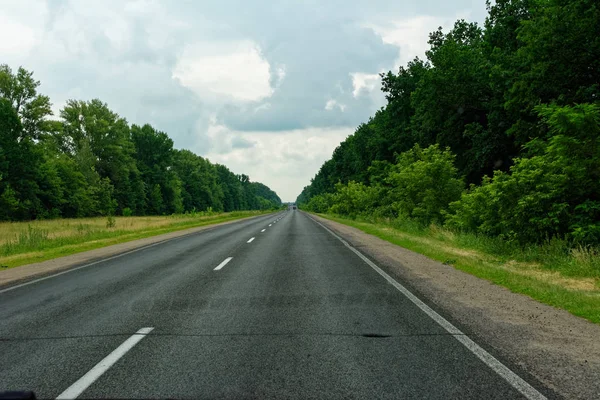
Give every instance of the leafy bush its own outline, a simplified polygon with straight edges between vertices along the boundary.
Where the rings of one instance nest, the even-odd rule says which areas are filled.
[[[404,216],[412,218],[423,224],[440,223],[450,203],[459,199],[464,187],[463,181],[458,177],[458,173],[454,163],[455,156],[451,153],[449,149],[441,150],[438,145],[433,145],[423,149],[419,145],[415,145],[411,150],[400,154],[395,165],[391,169],[388,176],[385,180],[386,184],[390,186],[387,202],[398,216]]]
[[[126,217],[129,217],[133,215],[133,212],[131,208],[127,207],[122,210],[122,215]]]
[[[107,218],[106,224],[106,228],[111,229],[109,228],[114,228],[116,225],[116,219],[111,215],[110,214]]]
[[[345,185],[338,182],[335,193],[326,193],[312,197],[307,206],[307,210],[323,213],[327,212],[354,217],[361,215],[370,215],[380,218],[410,218],[424,225],[442,221],[442,217],[448,208],[449,203],[459,199],[464,186],[454,165],[454,156],[449,149],[441,150],[437,144],[424,149],[417,145],[412,149],[399,155],[395,165],[384,163],[376,163],[368,170],[373,174],[372,179],[373,187],[352,181]]]
[[[356,216],[360,214],[369,213],[373,210],[377,202],[379,188],[370,187],[363,184],[351,181],[346,185],[339,183],[336,186],[336,192],[333,198],[333,205],[331,206],[329,211],[335,214],[339,214],[351,216]]]
[[[330,208],[334,203],[334,199],[332,194],[328,193],[323,194],[312,197],[306,206],[307,210],[319,213],[324,213],[328,212]]]
[[[575,106],[539,106],[537,111],[549,128],[551,136],[547,139],[534,139],[525,146],[532,155],[528,158],[517,159],[509,174],[497,171],[491,179],[486,178],[480,187],[472,186],[469,192],[464,194],[460,200],[451,204],[451,212],[447,219],[447,225],[454,228],[503,237],[520,242],[538,242],[553,237],[564,237],[579,243],[595,244],[600,243],[600,109],[597,105],[584,104]]]

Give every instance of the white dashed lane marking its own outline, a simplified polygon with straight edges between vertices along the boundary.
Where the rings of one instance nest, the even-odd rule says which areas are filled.
[[[75,399],[82,393],[112,366],[149,333],[155,328],[151,327],[146,327],[139,330],[124,342],[111,353],[98,363],[89,371],[58,396],[57,399]]]
[[[233,257],[228,257],[215,268],[213,269],[216,271],[222,269],[225,265],[231,261]]]

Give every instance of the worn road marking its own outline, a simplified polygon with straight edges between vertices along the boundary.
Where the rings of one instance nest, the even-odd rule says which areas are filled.
[[[214,269],[215,271],[218,270],[222,269],[225,265],[231,261],[233,257],[228,257],[215,268]]]
[[[251,243],[255,238],[256,237],[254,237],[250,238],[247,242],[247,243]]]
[[[75,399],[109,369],[113,365],[141,340],[155,328],[151,327],[146,327],[139,330],[133,335],[97,364],[88,372],[59,395],[58,395],[57,399]]]
[[[452,335],[469,350],[488,366],[528,399],[533,400],[546,400],[546,397],[481,347],[456,327],[427,305],[411,292],[395,280],[359,251],[334,232],[316,220],[311,219],[339,240],[347,247],[384,278],[426,314]]]

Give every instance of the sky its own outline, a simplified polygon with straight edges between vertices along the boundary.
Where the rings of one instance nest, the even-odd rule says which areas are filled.
[[[99,98],[132,124],[148,123],[170,135],[176,148],[189,149],[213,162],[227,165],[234,173],[243,173],[275,190],[284,201],[293,201],[342,141],[386,103],[380,89],[379,73],[397,69],[416,56],[424,58],[429,33],[441,26],[447,31],[459,17],[482,23],[486,13],[484,0],[344,1],[333,0],[271,1],[97,0],[0,0],[0,64],[29,69],[41,83],[39,91],[50,97],[56,115],[69,99],[88,100]]]

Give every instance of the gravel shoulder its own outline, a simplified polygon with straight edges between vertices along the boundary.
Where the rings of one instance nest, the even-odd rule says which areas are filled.
[[[504,288],[413,252],[356,229],[315,215],[310,216],[335,232],[374,261],[396,279],[409,288],[423,300],[459,327],[467,334],[502,360],[507,361],[565,398],[574,399],[591,399],[600,398],[600,326],[594,324],[567,312],[538,302],[524,295],[513,293]]]
[[[82,252],[41,262],[16,267],[0,271],[0,288],[10,286],[37,278],[50,275],[107,258],[131,251],[157,243],[192,234],[209,229],[254,218],[257,218],[253,215],[252,217],[242,218],[229,221],[176,231],[140,239],[134,240],[89,251]]]

